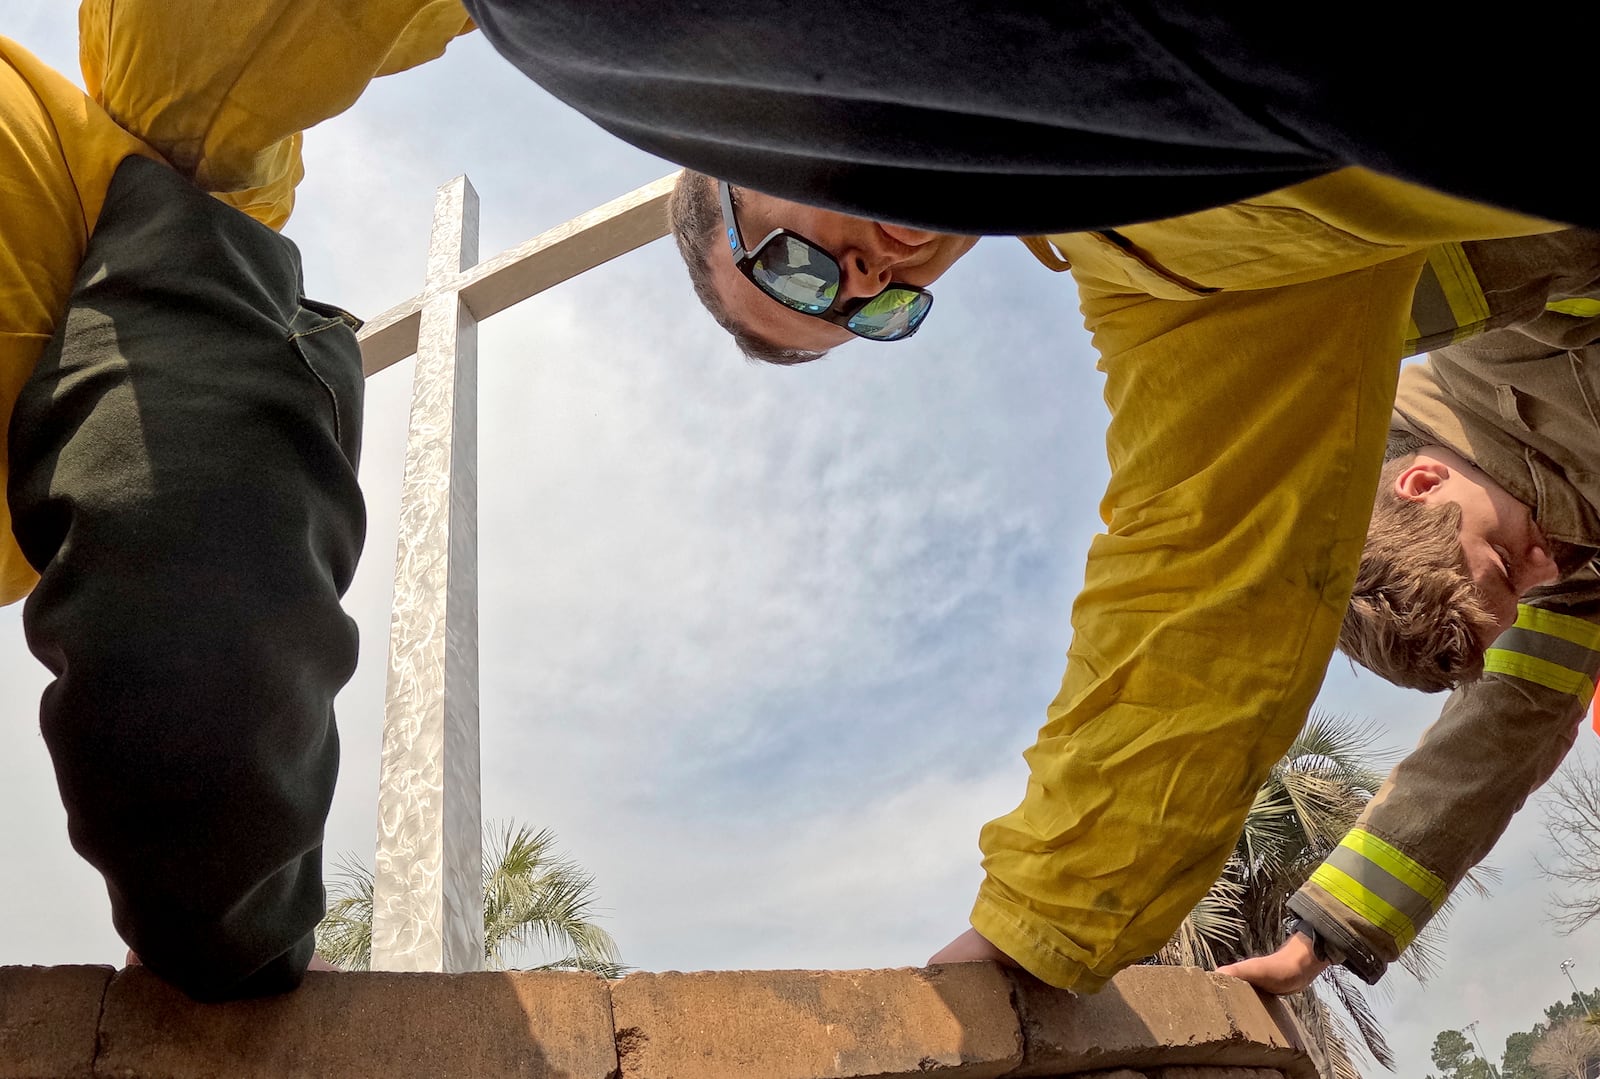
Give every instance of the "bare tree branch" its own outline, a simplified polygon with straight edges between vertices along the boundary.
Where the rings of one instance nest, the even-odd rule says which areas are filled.
[[[1572,933],[1600,915],[1600,765],[1573,754],[1541,793],[1544,831],[1554,853],[1537,861],[1542,873],[1558,884],[1549,901],[1550,920],[1563,933]]]
[[[1529,1054],[1529,1062],[1548,1079],[1587,1079],[1589,1060],[1600,1056],[1600,1031],[1578,1018],[1570,1018],[1555,1025],[1548,1030]]]

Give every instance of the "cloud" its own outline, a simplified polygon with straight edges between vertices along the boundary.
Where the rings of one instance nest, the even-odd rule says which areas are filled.
[[[570,826],[572,852],[600,875],[602,891],[621,883],[634,898],[625,908],[619,903],[608,922],[621,942],[626,960],[650,969],[702,969],[711,955],[725,968],[794,967],[828,968],[918,964],[962,929],[980,878],[974,839],[977,827],[1020,790],[1019,767],[978,776],[929,775],[851,808],[828,807],[776,817],[730,804],[715,824],[657,816],[638,821],[633,853],[624,857],[607,836]]]

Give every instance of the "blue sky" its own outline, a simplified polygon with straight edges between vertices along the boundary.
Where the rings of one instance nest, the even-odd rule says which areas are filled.
[[[1045,271],[1015,241],[987,240],[933,288],[939,300],[924,332],[900,346],[855,345],[802,370],[749,366],[696,304],[674,250],[660,242],[492,319],[482,327],[480,484],[484,814],[555,828],[565,851],[592,871],[626,961],[647,969],[892,966],[918,963],[962,929],[978,879],[977,828],[1015,805],[1025,776],[1021,758],[1059,682],[1074,596],[1105,479],[1101,385],[1068,278]],[[412,294],[421,282],[434,187],[465,171],[481,195],[484,257],[664,174],[672,166],[627,147],[543,95],[473,37],[427,68],[379,82],[353,111],[307,136],[307,177],[289,233],[303,248],[308,292],[370,317]],[[1529,811],[1492,857],[1504,875],[1493,900],[1463,902],[1446,943],[1451,959],[1425,990],[1399,974],[1381,1008],[1407,1079],[1425,1074],[1434,1033],[1476,1019],[1490,1053],[1569,989],[1556,964],[1570,954],[1585,987],[1600,981],[1595,933],[1558,939],[1543,922],[1537,811]],[[0,961],[113,963],[121,956],[97,876],[71,854],[34,711],[45,673],[25,652],[17,607],[0,611],[0,806],[13,825],[0,831]],[[371,379],[363,479],[371,514],[368,550],[347,604],[362,628],[363,662],[339,704],[345,758],[327,846],[371,856],[396,515],[411,363]],[[1336,659],[1319,707],[1377,721],[1396,750],[1412,745],[1440,702],[1356,677]],[[11,5],[5,31],[67,72],[75,72],[75,19],[67,4],[27,0]]]

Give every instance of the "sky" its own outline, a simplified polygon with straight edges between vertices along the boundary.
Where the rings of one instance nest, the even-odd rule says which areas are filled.
[[[899,345],[856,344],[800,369],[748,365],[695,301],[676,252],[663,240],[488,320],[480,329],[480,599],[484,816],[553,828],[564,852],[594,874],[604,918],[627,963],[643,969],[836,968],[917,965],[963,929],[980,878],[977,829],[1017,804],[1026,775],[1021,758],[1060,682],[1074,597],[1106,477],[1101,383],[1069,278],[1043,270],[1015,240],[988,239],[933,287],[939,301],[920,335]],[[416,293],[422,281],[434,188],[465,172],[481,195],[484,258],[670,171],[673,166],[618,142],[526,81],[474,34],[433,65],[377,82],[352,111],[309,132],[299,206],[286,232],[303,249],[308,294],[370,317]],[[1492,900],[1464,899],[1443,941],[1448,959],[1426,987],[1396,972],[1377,1006],[1406,1079],[1426,1075],[1434,1034],[1475,1020],[1489,1056],[1571,990],[1557,965],[1569,956],[1585,989],[1600,982],[1600,930],[1562,938],[1547,924],[1537,803],[1518,819],[1490,859],[1501,875]],[[47,674],[25,651],[18,605],[0,612],[0,862],[0,963],[116,963],[122,956],[99,877],[71,852],[35,712]],[[363,659],[338,704],[344,756],[326,849],[371,859],[397,513],[412,365],[408,360],[369,380],[362,480],[370,511],[368,548],[346,604],[362,631]],[[1397,756],[1437,714],[1440,698],[1393,689],[1335,659],[1317,708],[1376,723]],[[75,13],[57,0],[11,0],[1,29],[63,71],[76,74]]]

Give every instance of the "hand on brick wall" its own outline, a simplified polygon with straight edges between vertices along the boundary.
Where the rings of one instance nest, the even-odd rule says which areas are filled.
[[[965,962],[992,961],[1011,967],[1020,967],[1019,963],[994,945],[974,929],[969,929],[929,958],[928,965]]]
[[[1299,933],[1292,933],[1278,950],[1268,955],[1251,958],[1217,968],[1217,972],[1237,977],[1266,992],[1281,995],[1300,991],[1308,987],[1315,978],[1331,964],[1316,957],[1311,940]]]

